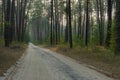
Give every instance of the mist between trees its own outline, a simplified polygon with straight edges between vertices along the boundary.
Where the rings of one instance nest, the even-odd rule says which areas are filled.
[[[115,52],[115,54],[120,54],[120,1],[118,0],[1,0],[0,9],[0,24],[1,22],[0,29],[0,42],[2,43],[4,42],[6,47],[9,47],[11,43],[15,41],[22,42],[29,42],[42,43],[47,44],[52,46],[60,44],[64,44],[69,45],[70,49],[77,45],[84,47],[85,46],[103,46]]]

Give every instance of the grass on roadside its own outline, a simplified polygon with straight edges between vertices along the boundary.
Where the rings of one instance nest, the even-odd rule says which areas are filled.
[[[25,50],[26,46],[25,44],[21,43],[22,44],[18,43],[14,42],[16,43],[12,43],[12,45],[8,48],[4,47],[0,47],[0,76],[2,76],[5,71],[9,68],[16,63],[16,62],[23,54]]]
[[[52,50],[60,53],[61,54],[68,56],[78,61],[78,62],[82,62],[87,64],[90,65],[94,66],[95,67],[99,70],[102,70],[103,72],[104,73],[108,76],[115,78],[120,79],[120,56],[115,56],[114,53],[113,53],[109,50],[108,50],[105,48],[100,46],[92,47],[93,46],[88,47],[84,47],[82,48],[78,47],[71,49],[67,47],[69,46],[61,45],[56,46],[58,47],[49,48]]]

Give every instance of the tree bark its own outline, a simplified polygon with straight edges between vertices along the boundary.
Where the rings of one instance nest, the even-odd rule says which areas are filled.
[[[69,15],[68,13],[69,17],[69,40],[70,48],[73,48],[72,35],[72,31],[71,18],[71,0],[68,1]]]
[[[107,0],[108,4],[108,10],[107,14],[108,18],[108,23],[107,27],[108,25],[107,30],[106,43],[106,47],[110,47],[111,34],[112,32],[111,33],[112,23],[112,0]]]
[[[115,33],[115,43],[116,41],[115,48],[115,54],[119,55],[118,54],[120,55],[120,0],[116,0],[116,15],[115,20],[116,20]]]

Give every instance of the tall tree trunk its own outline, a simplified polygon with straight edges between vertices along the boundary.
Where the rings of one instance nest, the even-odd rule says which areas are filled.
[[[70,48],[73,48],[72,35],[72,31],[71,18],[71,0],[68,1],[69,15],[68,13],[69,17],[69,40]]]
[[[89,22],[89,0],[86,0],[86,32],[85,41],[85,45],[88,46],[89,40],[89,25],[90,27]]]
[[[12,0],[11,15],[11,22],[10,20],[11,26],[11,41],[10,39],[11,43],[15,34],[15,0]]]
[[[69,33],[68,29],[69,31],[69,16],[68,15],[69,11],[68,8],[69,10],[68,4],[68,0],[66,0],[66,22],[65,35],[65,42],[69,42],[69,38],[68,40],[69,36],[68,38],[69,34],[67,33]]]
[[[78,25],[78,37],[81,37],[81,28],[82,16],[81,18],[82,14],[81,15],[82,11],[81,7],[82,9],[81,4],[81,0],[79,0],[79,12]]]
[[[53,45],[53,0],[51,0],[51,24],[50,37],[50,44]]]
[[[99,0],[100,8],[100,25],[101,25],[99,29],[100,35],[100,45],[103,45],[104,41],[104,12],[103,8],[104,10],[103,5],[103,1],[101,0]]]
[[[58,44],[58,22],[59,18],[58,11],[58,0],[54,0],[55,8],[55,26],[56,38],[56,44]]]
[[[116,0],[116,15],[115,19],[116,21],[115,34],[115,42],[116,40],[115,48],[115,52],[116,54],[120,54],[120,0]]]
[[[4,27],[5,19],[4,21],[5,13],[5,0],[2,0],[2,18],[1,31],[1,38],[5,37],[4,36]]]
[[[20,37],[19,39],[20,35],[20,29],[19,31],[20,27],[20,24],[19,26],[20,22],[19,19],[20,21],[20,0],[17,0],[17,6],[16,10],[17,8],[16,13],[16,38],[18,39],[15,39],[19,41]]]
[[[108,10],[107,14],[108,18],[108,25],[107,30],[106,43],[106,47],[110,47],[111,34],[112,32],[111,33],[112,21],[112,0],[107,0],[108,4]]]
[[[5,22],[4,33],[5,47],[9,47],[10,43],[10,9],[11,1],[9,0],[7,0],[6,8],[5,17]]]
[[[22,24],[21,29],[22,27],[21,37],[21,41],[24,41],[25,34],[25,30],[27,26],[25,26],[26,17],[25,19],[26,15],[25,16],[26,12],[27,0],[24,0],[23,7],[22,15],[22,19],[20,20],[22,20]]]

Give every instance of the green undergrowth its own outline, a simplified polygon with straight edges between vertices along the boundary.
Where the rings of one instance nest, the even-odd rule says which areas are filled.
[[[12,48],[26,48],[28,44],[29,43],[23,42],[13,41],[10,46]]]
[[[75,47],[71,49],[70,47],[69,49],[69,45],[61,44],[63,45],[58,45],[54,47],[50,48],[52,50],[64,55],[72,58],[80,62],[82,62],[96,67],[101,70],[106,71],[110,73],[109,76],[115,78],[120,79],[120,56],[116,55],[114,55],[114,53],[110,50],[109,50],[102,46],[97,46],[93,45],[95,46],[82,47],[78,46],[73,46]]]

